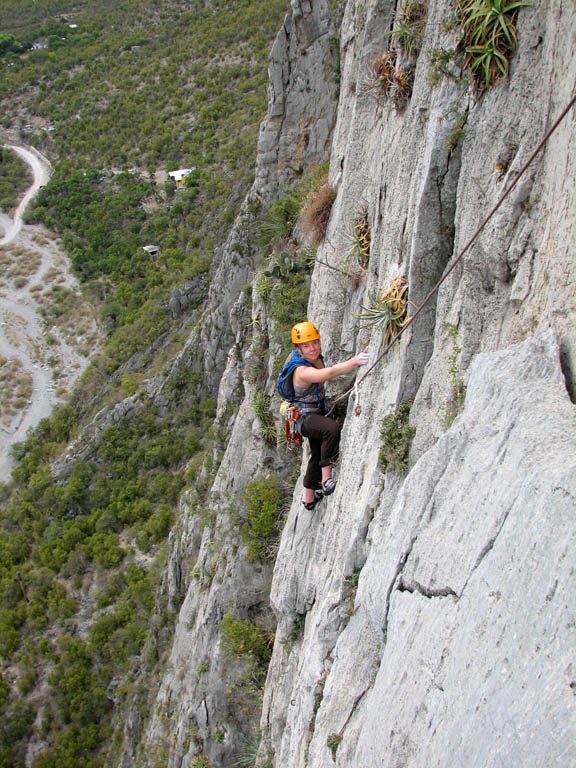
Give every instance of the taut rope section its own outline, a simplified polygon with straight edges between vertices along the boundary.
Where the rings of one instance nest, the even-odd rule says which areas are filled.
[[[437,292],[442,284],[456,267],[464,255],[516,185],[533,161],[543,148],[576,101],[576,94],[575,94],[524,165],[510,186],[504,193],[444,274],[431,290],[414,314],[409,317],[404,325],[390,341],[388,345],[382,353],[366,371],[361,378],[356,381],[355,385],[340,396],[331,401],[330,413],[337,403],[347,398],[354,389],[357,393],[360,385],[374,369]]]

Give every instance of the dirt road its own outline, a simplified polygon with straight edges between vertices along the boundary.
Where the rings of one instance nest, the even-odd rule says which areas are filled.
[[[41,187],[45,185],[49,179],[51,170],[49,162],[39,153],[19,146],[11,145],[3,145],[7,148],[10,149],[16,153],[29,165],[34,177],[33,183],[20,202],[15,212],[13,220],[3,214],[3,220],[0,220],[0,226],[4,227],[5,233],[3,239],[0,240],[0,246],[4,246],[8,245],[16,240],[22,227],[22,217],[26,208]]]
[[[48,182],[51,170],[49,162],[33,149],[12,145],[4,145],[19,155],[31,168],[35,180],[17,207],[13,218],[0,213],[0,253],[2,277],[0,286],[0,482],[7,481],[14,462],[8,455],[11,445],[26,440],[27,432],[43,418],[48,416],[56,404],[64,399],[73,383],[88,363],[85,347],[89,335],[95,332],[95,323],[90,308],[83,307],[84,320],[89,315],[88,322],[81,326],[77,321],[68,335],[64,327],[49,326],[50,308],[64,296],[82,302],[77,282],[69,270],[67,259],[56,237],[42,227],[25,225],[22,220],[23,213],[40,188]]]

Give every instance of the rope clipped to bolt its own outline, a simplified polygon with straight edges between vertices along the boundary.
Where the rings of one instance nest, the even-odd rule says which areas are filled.
[[[455,268],[508,196],[537,156],[542,150],[567,114],[576,102],[576,94],[575,94],[524,165],[510,186],[503,194],[487,216],[441,278],[430,291],[418,308],[406,321],[392,338],[382,353],[349,390],[331,401],[330,414],[338,403],[346,399],[354,390],[356,397],[356,404],[355,411],[356,415],[360,415],[359,387],[385,356],[406,330],[414,321],[430,301]]]

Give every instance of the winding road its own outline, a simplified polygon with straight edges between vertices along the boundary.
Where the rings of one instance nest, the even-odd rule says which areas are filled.
[[[8,453],[14,443],[25,441],[29,430],[37,425],[40,420],[48,416],[59,401],[52,370],[47,362],[54,349],[47,345],[46,329],[38,303],[38,294],[30,290],[30,279],[34,279],[40,285],[46,285],[49,273],[58,271],[69,286],[74,279],[67,270],[67,261],[55,241],[50,241],[41,227],[25,225],[22,219],[25,210],[40,188],[49,180],[51,169],[49,162],[34,149],[8,144],[3,146],[15,152],[30,166],[34,180],[17,207],[13,219],[0,212],[0,253],[17,266],[26,256],[32,254],[38,264],[36,273],[27,273],[28,279],[19,282],[13,279],[0,290],[0,356],[9,360],[18,360],[21,364],[20,371],[30,374],[33,384],[32,394],[25,407],[10,418],[6,416],[0,424],[0,482],[7,482],[14,463]],[[58,355],[62,360],[68,385],[89,362],[62,339],[58,339]],[[11,271],[3,266],[5,280]]]
[[[24,196],[16,209],[13,220],[4,214],[1,214],[0,225],[5,231],[4,237],[0,241],[0,246],[5,246],[11,244],[17,239],[22,227],[22,217],[26,208],[41,187],[45,185],[49,179],[51,170],[50,164],[43,156],[36,152],[19,146],[9,145],[4,145],[4,147],[13,151],[19,155],[30,167],[32,171],[34,179],[33,183]]]

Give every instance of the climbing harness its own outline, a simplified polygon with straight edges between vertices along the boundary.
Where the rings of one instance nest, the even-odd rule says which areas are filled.
[[[314,367],[305,359],[295,349],[288,359],[278,377],[277,384],[277,392],[284,401],[281,405],[280,412],[285,419],[285,431],[288,448],[293,449],[300,447],[303,441],[299,429],[299,419],[311,411],[310,405],[316,405],[324,411],[325,409],[324,403],[323,390],[319,384],[311,385],[305,392],[311,391],[310,399],[299,401],[294,389],[293,380],[293,374],[296,367],[301,366]],[[294,327],[303,336],[307,335],[313,336],[318,333],[316,327],[311,323],[301,323]]]
[[[286,411],[286,438],[289,448],[292,450],[301,446],[302,442],[302,436],[298,429],[298,420],[300,416],[300,411],[296,406],[289,405]]]
[[[366,378],[386,355],[391,348],[427,305],[458,264],[462,258],[517,184],[530,165],[541,151],[576,101],[576,95],[574,95],[522,168],[510,186],[502,195],[490,212],[441,278],[434,286],[414,313],[403,324],[392,338],[382,353],[366,371],[362,377],[356,380],[354,386],[338,397],[333,400],[328,415],[331,413],[337,403],[347,398],[353,390],[356,395],[356,415],[360,414],[359,399],[359,387]]]

